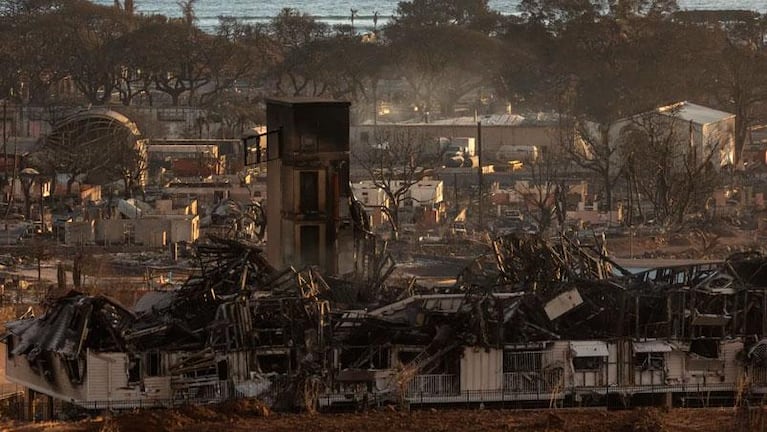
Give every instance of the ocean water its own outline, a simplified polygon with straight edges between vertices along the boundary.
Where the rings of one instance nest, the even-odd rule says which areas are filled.
[[[372,29],[374,13],[378,13],[378,26],[383,25],[390,16],[394,14],[398,0],[297,0],[272,2],[261,0],[196,0],[195,7],[198,24],[201,28],[208,30],[215,26],[219,16],[228,16],[235,17],[251,22],[263,22],[278,14],[282,8],[294,8],[312,15],[329,24],[350,24],[351,9],[355,9],[355,27],[362,29]],[[733,9],[756,10],[764,13],[767,9],[767,2],[763,0],[678,0],[681,9]],[[148,14],[160,14],[173,17],[181,15],[177,0],[133,0],[138,12]],[[517,13],[518,0],[489,0],[490,7],[505,14]],[[99,4],[110,5],[114,4],[114,0],[91,0]]]

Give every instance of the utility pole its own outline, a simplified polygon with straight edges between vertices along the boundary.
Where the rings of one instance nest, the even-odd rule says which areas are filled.
[[[453,177],[454,195],[454,199],[455,205],[459,207],[458,187],[457,180],[457,173],[454,173]]]
[[[356,9],[350,9],[351,13],[351,36],[353,37],[355,34],[354,24],[354,20],[357,15],[358,10]]]
[[[479,194],[478,201],[479,221],[479,225],[481,229],[484,227],[483,220],[483,178],[482,155],[482,144],[481,125],[481,121],[477,121],[477,141],[476,145],[478,162],[478,180]]]
[[[18,148],[17,139],[15,136],[14,141],[14,147],[13,170],[13,175],[11,179],[10,187],[11,191],[9,199],[7,205],[6,209],[5,218],[7,218],[10,212],[14,199],[15,182],[18,175],[18,165],[17,160]],[[6,165],[6,171],[7,169],[7,163]]]
[[[7,116],[7,102],[4,98],[3,103],[3,137],[2,135],[3,141],[3,174],[4,180],[7,180],[8,175],[7,170],[7,160],[8,156],[7,141],[7,128],[6,124],[7,124],[6,120]]]
[[[372,90],[373,94],[374,104],[373,114],[374,128],[374,134],[377,128],[378,110],[378,102],[377,93],[378,81],[374,82]]]

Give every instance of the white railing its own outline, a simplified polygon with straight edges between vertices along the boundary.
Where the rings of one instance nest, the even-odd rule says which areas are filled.
[[[196,379],[192,378],[174,378],[171,382],[171,387],[174,401],[180,403],[201,403],[220,402],[229,399],[231,395],[229,383],[226,381],[218,380],[216,376],[208,378],[200,378]]]
[[[505,351],[504,356],[504,366],[503,389],[506,394],[519,393],[547,393],[561,388],[563,384],[563,371],[561,367],[551,367],[556,362],[551,351]]]
[[[460,390],[459,385],[459,380],[457,375],[445,374],[434,374],[430,375],[416,375],[408,385],[407,391],[408,395],[445,395],[458,394]]]
[[[516,372],[504,373],[503,382],[503,388],[505,393],[543,393],[550,392],[562,386],[562,378],[563,374],[561,369],[548,370],[533,372]]]

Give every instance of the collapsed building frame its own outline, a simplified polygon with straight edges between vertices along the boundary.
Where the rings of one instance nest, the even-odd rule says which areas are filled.
[[[47,304],[41,317],[26,317],[6,324],[6,378],[31,390],[87,408],[126,408],[214,402],[234,397],[260,397],[282,408],[314,409],[337,405],[388,402],[416,404],[526,401],[539,404],[606,403],[613,396],[622,400],[663,395],[668,404],[685,403],[696,395],[715,393],[724,397],[767,395],[767,257],[754,253],[733,255],[726,260],[631,272],[610,260],[600,238],[588,243],[563,235],[555,238],[513,234],[495,239],[488,253],[477,258],[460,271],[453,286],[435,290],[419,286],[414,278],[401,284],[390,280],[396,264],[385,245],[373,234],[363,205],[349,192],[348,171],[348,104],[289,100],[267,104],[269,129],[281,131],[267,146],[272,186],[280,198],[267,209],[267,220],[279,221],[281,230],[267,232],[275,267],[260,247],[246,242],[214,237],[196,246],[197,269],[177,290],[149,292],[130,309],[108,297],[72,292]]]
[[[580,244],[566,236],[554,241],[528,235],[497,238],[493,252],[476,260],[462,271],[453,287],[438,293],[409,285],[399,291],[385,284],[392,267],[380,266],[382,274],[362,279],[325,278],[314,268],[278,270],[268,264],[260,247],[217,237],[197,248],[199,270],[177,291],[150,292],[129,310],[110,298],[73,292],[51,303],[43,316],[7,323],[7,378],[35,391],[88,408],[154,406],[209,402],[244,396],[265,397],[278,406],[309,409],[340,404],[382,402],[433,403],[520,401],[560,404],[594,401],[605,403],[611,394],[624,400],[633,396],[664,395],[667,403],[679,404],[697,394],[737,395],[746,385],[750,395],[767,395],[767,341],[763,341],[767,295],[767,258],[755,253],[733,255],[725,261],[658,268],[632,273],[610,261],[600,246]]]

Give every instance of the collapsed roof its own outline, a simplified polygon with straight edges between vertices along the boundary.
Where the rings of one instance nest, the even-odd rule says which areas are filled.
[[[295,374],[324,376],[332,348],[340,352],[345,367],[360,367],[368,363],[378,348],[397,344],[423,347],[396,381],[402,383],[411,375],[431,371],[446,354],[461,346],[495,347],[564,339],[574,340],[624,338],[693,340],[697,338],[764,334],[767,275],[767,258],[757,253],[733,255],[726,261],[659,268],[633,274],[611,262],[599,240],[587,245],[566,237],[550,240],[533,235],[512,235],[496,239],[492,252],[462,270],[454,286],[441,292],[420,290],[411,283],[397,295],[370,284],[382,285],[394,266],[389,255],[378,257],[377,273],[365,279],[324,278],[314,268],[277,270],[267,262],[261,249],[247,243],[217,238],[197,246],[198,270],[179,290],[147,293],[131,310],[106,297],[72,292],[50,304],[42,317],[20,319],[7,324],[10,353],[24,356],[43,375],[52,355],[65,361],[71,382],[82,380],[84,351],[140,353],[149,350],[197,352],[201,353],[173,366],[172,374],[215,365],[215,353],[282,347],[299,359]],[[750,347],[754,361],[764,361],[764,346]],[[349,350],[354,346],[367,346],[371,349]]]

